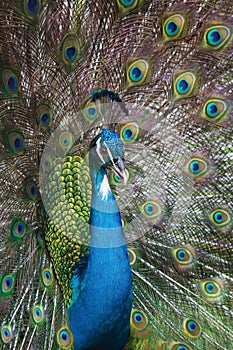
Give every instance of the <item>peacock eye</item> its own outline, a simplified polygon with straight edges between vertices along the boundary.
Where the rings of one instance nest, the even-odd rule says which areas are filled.
[[[147,60],[143,59],[139,59],[135,60],[128,66],[126,74],[127,74],[127,79],[129,86],[131,86],[144,83],[146,82],[148,78],[149,64]]]
[[[8,142],[10,149],[11,153],[15,155],[20,155],[24,154],[26,149],[25,148],[25,143],[23,135],[17,132],[13,132],[9,134],[8,138]]]
[[[195,258],[195,254],[194,250],[190,247],[181,246],[173,249],[172,250],[172,254],[175,261],[178,265],[179,267],[184,268],[189,268],[194,262]]]
[[[42,276],[42,281],[45,287],[47,287],[51,286],[53,282],[53,278],[52,271],[50,268],[47,268],[43,270],[42,273],[41,278]]]
[[[104,156],[108,156],[109,155],[108,152],[107,147],[104,147],[104,145],[101,149],[101,154]]]
[[[39,305],[37,305],[33,307],[31,311],[31,315],[33,322],[37,325],[38,325],[44,322],[44,312],[43,308]]]
[[[2,342],[5,344],[9,344],[13,338],[13,333],[10,325],[3,325],[1,328],[0,334]]]
[[[8,69],[5,69],[2,74],[2,78],[3,84],[5,89],[4,89],[7,96],[16,96],[20,93],[19,80],[17,76],[12,70]]]
[[[38,195],[38,188],[34,182],[33,180],[29,179],[24,182],[24,190],[28,200],[32,201],[36,200],[36,199]]]
[[[63,61],[66,65],[71,65],[76,63],[77,62],[80,55],[81,49],[80,43],[78,39],[74,36],[69,36],[65,38],[63,42],[62,47],[61,53]]]
[[[45,129],[50,127],[52,124],[52,111],[50,107],[46,105],[43,105],[39,106],[36,112],[36,120],[38,124],[40,127]]]
[[[73,134],[67,131],[65,131],[61,133],[59,137],[59,146],[62,150],[67,151],[70,149],[74,141]]]
[[[163,215],[163,209],[164,205],[163,204],[158,198],[153,198],[155,199],[150,199],[146,201],[141,205],[140,210],[144,217],[152,223],[154,224],[159,223]]]
[[[20,219],[13,219],[12,223],[11,224],[10,231],[12,238],[19,240],[24,237],[24,236],[26,233],[26,225],[24,221]]]
[[[185,22],[185,18],[180,14],[173,14],[166,19],[163,25],[163,35],[166,41],[167,40],[173,40],[182,37],[184,30]]]
[[[196,154],[196,155],[191,156],[191,158],[186,165],[185,170],[186,168],[187,173],[192,176],[195,181],[197,181],[201,180],[205,178],[211,173],[212,169],[210,161],[204,155],[200,154]]]
[[[217,208],[210,213],[209,216],[210,221],[217,227],[220,229],[222,229],[226,228],[230,226],[232,222],[232,214],[228,207],[224,207]]]
[[[41,8],[41,0],[25,0],[23,1],[24,5],[24,11],[26,16],[31,19],[35,18],[39,13]]]
[[[73,336],[70,330],[66,327],[62,327],[57,333],[57,341],[59,345],[62,349],[71,349],[73,345]]]
[[[96,107],[93,107],[91,106],[87,108],[87,114],[90,119],[94,119],[96,116],[97,112]]]
[[[128,252],[130,261],[130,265],[134,265],[137,259],[137,255],[136,254],[132,249],[128,249]]]
[[[98,111],[96,106],[94,102],[89,100],[85,103],[82,113],[84,117],[87,122],[91,123],[98,117],[99,111]]]
[[[142,330],[146,328],[149,322],[148,321],[147,317],[143,311],[135,309],[133,309],[131,313],[131,324],[135,329]]]
[[[7,295],[11,294],[14,288],[15,284],[15,275],[13,274],[8,274],[2,277],[0,282],[1,284],[1,293],[7,296]]]
[[[182,71],[174,74],[174,83],[173,87],[175,98],[178,99],[194,96],[196,93],[197,88],[198,78],[197,72],[187,71]]]
[[[210,27],[209,27],[204,34],[203,43],[206,48],[217,50],[222,49],[227,46],[228,43],[229,45],[230,40],[232,37],[232,32],[230,27],[223,25],[214,25]]]
[[[137,140],[140,133],[140,129],[138,124],[134,122],[130,122],[126,124],[124,124],[121,128],[120,133],[120,137],[123,142],[128,144],[131,143],[132,143]]]
[[[117,2],[118,6],[121,11],[126,12],[130,11],[137,7],[138,3],[139,5],[139,0],[117,0]]]
[[[223,296],[224,290],[223,282],[219,279],[215,278],[203,280],[199,282],[198,283],[199,288],[202,295],[209,300],[209,301],[214,302],[218,300]]]
[[[203,108],[201,113],[201,117],[208,120],[208,121],[217,123],[221,123],[226,119],[228,115],[231,110],[231,105],[229,101],[225,100],[222,98],[217,98],[213,97],[215,98],[209,98],[206,102]]]
[[[196,338],[200,336],[201,332],[201,327],[198,321],[193,319],[188,318],[186,319],[185,319],[183,323],[183,327],[185,334],[192,338]]]

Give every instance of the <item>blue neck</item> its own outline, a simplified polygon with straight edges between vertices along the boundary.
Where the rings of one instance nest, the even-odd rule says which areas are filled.
[[[91,167],[92,189],[92,199],[91,206],[90,221],[91,247],[109,248],[114,247],[121,246],[126,244],[123,232],[121,218],[118,206],[112,193],[108,185],[106,172],[104,168],[96,169],[93,164]]]
[[[96,159],[90,158],[90,173],[92,181],[92,197],[90,221],[90,227],[91,241],[87,267],[84,273],[80,279],[73,276],[72,282],[73,286],[72,302],[68,310],[70,326],[74,336],[75,344],[74,350],[80,350],[89,349],[98,350],[102,349],[121,350],[125,345],[129,336],[129,332],[130,316],[132,304],[132,280],[129,259],[118,206],[108,184],[105,170],[97,166]]]

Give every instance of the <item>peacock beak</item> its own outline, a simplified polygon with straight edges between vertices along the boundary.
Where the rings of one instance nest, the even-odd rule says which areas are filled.
[[[127,179],[128,181],[127,175],[125,169],[123,160],[120,158],[118,158],[118,160],[112,164],[111,169],[120,179],[123,183],[125,186],[127,183]]]

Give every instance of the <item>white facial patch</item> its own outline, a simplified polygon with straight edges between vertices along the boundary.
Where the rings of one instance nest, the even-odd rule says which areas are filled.
[[[96,151],[100,159],[103,163],[104,165],[105,162],[102,155],[100,151],[101,147],[100,143],[101,139],[99,138],[96,143]]]
[[[107,200],[108,197],[111,192],[110,187],[108,181],[108,179],[106,175],[104,175],[103,180],[101,183],[100,188],[100,193],[102,200]]]

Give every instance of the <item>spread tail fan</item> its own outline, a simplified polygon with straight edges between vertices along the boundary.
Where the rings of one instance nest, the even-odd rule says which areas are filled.
[[[0,316],[0,347],[5,350],[43,349],[180,350],[231,350],[233,342],[233,295],[232,249],[233,244],[232,161],[233,17],[233,6],[230,0],[182,0],[178,1],[116,0],[71,0],[67,1],[27,0],[2,0],[0,12],[0,197]]]

